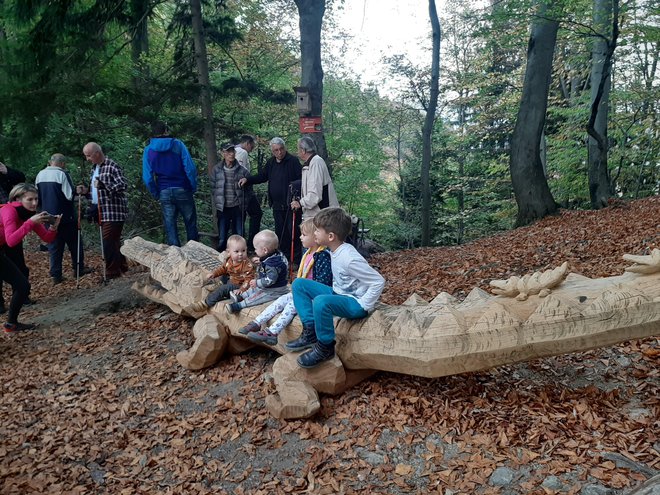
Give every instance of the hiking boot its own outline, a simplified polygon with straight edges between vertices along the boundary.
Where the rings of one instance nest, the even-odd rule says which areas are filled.
[[[301,351],[305,349],[311,348],[317,341],[314,323],[309,324],[303,324],[303,329],[301,334],[299,338],[289,342],[285,343],[285,348],[290,351],[296,352]]]
[[[195,312],[203,312],[207,311],[209,307],[207,303],[203,300],[194,303],[187,308]]]
[[[61,276],[56,276],[52,277],[52,282],[53,286],[61,284],[64,280],[65,279]]]
[[[335,341],[333,340],[330,344],[324,344],[319,341],[315,344],[311,350],[299,356],[297,360],[298,365],[303,368],[312,368],[317,366],[323,362],[332,359],[335,354]]]
[[[3,327],[5,333],[13,333],[27,330],[31,330],[37,327],[33,324],[18,323],[20,322],[10,323],[6,322]]]
[[[253,332],[257,332],[261,330],[261,325],[260,325],[254,321],[252,321],[247,324],[239,329],[238,332],[242,335],[247,335]]]
[[[239,303],[232,303],[228,304],[225,304],[225,311],[229,314],[233,314],[239,312],[241,309]]]
[[[277,334],[272,334],[269,330],[265,329],[264,330],[260,330],[256,332],[253,332],[247,335],[248,339],[254,342],[267,344],[272,346],[278,344],[278,338]]]

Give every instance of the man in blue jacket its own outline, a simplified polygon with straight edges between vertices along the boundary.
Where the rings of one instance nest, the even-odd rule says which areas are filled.
[[[162,122],[156,122],[153,126],[153,136],[143,154],[143,180],[148,190],[161,204],[167,241],[169,245],[180,246],[177,224],[178,213],[182,215],[188,240],[199,240],[196,209],[193,195],[197,188],[197,169],[186,146],[179,140],[170,136],[168,127]]]

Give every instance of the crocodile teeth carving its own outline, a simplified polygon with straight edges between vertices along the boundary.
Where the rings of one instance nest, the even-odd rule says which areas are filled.
[[[490,368],[494,366],[563,353],[581,351],[660,333],[660,249],[647,256],[623,256],[635,264],[621,276],[595,279],[569,273],[567,263],[555,269],[491,283],[495,296],[475,287],[461,303],[449,294],[441,293],[429,303],[414,293],[400,306],[379,305],[373,314],[362,320],[336,319],[337,357],[312,370],[302,370],[296,366],[294,356],[287,354],[282,344],[298,336],[301,325],[296,321],[282,333],[274,349],[284,355],[277,360],[273,375],[278,393],[265,401],[272,414],[283,418],[304,417],[314,414],[319,409],[318,392],[339,393],[379,370],[429,377],[435,377]],[[222,302],[201,315],[187,308],[208,294],[210,288],[202,286],[208,272],[224,260],[224,256],[201,244],[191,241],[182,248],[160,245],[135,238],[125,242],[122,251],[126,256],[148,267],[153,277],[133,287],[151,299],[167,305],[175,312],[200,317],[194,329],[195,346],[177,355],[177,359],[185,368],[196,369],[216,363],[224,352],[241,352],[254,345],[238,333],[238,329],[260,313],[264,306],[245,309],[237,316],[224,314]]]

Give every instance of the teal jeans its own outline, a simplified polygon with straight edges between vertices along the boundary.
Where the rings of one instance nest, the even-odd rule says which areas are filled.
[[[335,294],[330,286],[308,279],[296,278],[292,285],[293,298],[295,307],[303,324],[309,324],[314,323],[316,334],[319,341],[324,344],[331,344],[335,339],[335,333],[333,315],[349,319],[365,318],[368,314],[352,296]]]

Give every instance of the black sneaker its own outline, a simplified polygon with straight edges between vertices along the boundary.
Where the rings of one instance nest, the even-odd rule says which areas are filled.
[[[4,323],[3,329],[5,333],[14,333],[22,331],[31,330],[37,327],[33,324],[26,324],[17,322],[15,323]]]
[[[36,304],[36,303],[37,302],[29,297],[24,301],[23,305],[26,306],[30,306]]]
[[[238,312],[242,309],[241,308],[238,303],[232,303],[228,304],[225,304],[225,311],[229,314],[233,314]]]
[[[54,276],[56,277],[52,277],[52,282],[54,286],[59,284],[63,282],[64,280],[65,279],[61,276]]]
[[[247,335],[254,332],[258,332],[261,328],[261,326],[257,323],[253,321],[252,321],[247,324],[239,329],[238,332],[242,335]]]
[[[278,336],[272,333],[266,329],[257,331],[247,334],[248,339],[254,342],[267,344],[272,346],[277,345],[278,341]]]

